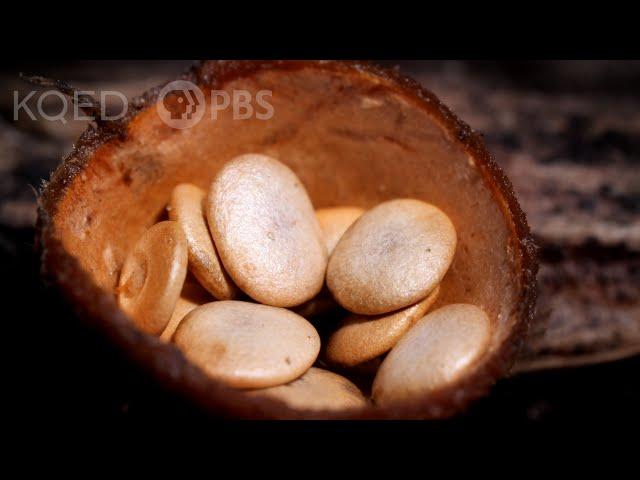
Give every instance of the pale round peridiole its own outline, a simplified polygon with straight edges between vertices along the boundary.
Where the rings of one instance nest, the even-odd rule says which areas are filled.
[[[264,304],[282,307],[295,307],[314,297],[320,290],[323,284],[327,262],[327,253],[321,230],[312,205],[304,186],[292,170],[278,160],[264,155],[249,154],[234,158],[224,166],[212,182],[206,205],[209,228],[225,268],[237,286],[255,300]]]
[[[214,378],[236,388],[264,388],[288,383],[300,376],[310,368],[316,359],[320,348],[320,339],[314,327],[302,317],[286,309],[238,301],[221,301],[207,304],[194,309],[180,323],[173,337],[174,342],[190,360]]]
[[[456,232],[452,223],[445,213],[433,205],[415,199],[399,199],[383,203],[364,213],[344,234],[335,248],[329,260],[326,278],[327,286],[339,304],[351,312],[366,315],[374,315],[392,312],[421,301],[440,283],[451,265],[456,249]]]
[[[225,300],[237,298],[241,293],[224,269],[210,234],[204,210],[205,191],[192,184],[179,184],[173,189],[170,201],[167,208],[170,219],[176,221],[182,228],[187,240],[189,255],[188,267],[191,272],[205,289],[218,300]]]
[[[391,349],[413,325],[416,321],[424,316],[437,299],[440,287],[438,286],[427,298],[418,303],[395,312],[374,316],[368,316],[353,314],[349,315],[329,338],[327,343],[325,356],[328,361],[339,366],[351,367],[368,361],[382,355]]]
[[[158,223],[145,232],[125,260],[120,276],[118,291],[118,300],[120,306],[142,331],[159,336],[167,326],[183,286],[187,270],[187,241],[179,225],[171,220]]]
[[[264,396],[282,401],[292,408],[307,410],[340,410],[352,408],[360,408],[367,405],[367,401],[360,390],[351,382],[342,376],[324,369],[316,368],[310,368],[305,374],[292,382],[284,385],[247,392],[250,396]]]
[[[397,402],[410,401],[441,390],[453,384],[462,376],[469,372],[487,350],[491,333],[490,320],[483,310],[473,305],[465,304],[452,304],[434,311],[418,321],[404,336],[388,354],[380,367],[373,383],[372,394],[375,403],[379,405],[387,405]]]

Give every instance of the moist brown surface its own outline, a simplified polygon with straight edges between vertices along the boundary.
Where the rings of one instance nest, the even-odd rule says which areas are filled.
[[[40,200],[40,227],[45,270],[84,316],[99,324],[111,337],[160,378],[215,411],[250,417],[286,417],[307,416],[309,412],[294,411],[278,402],[241,398],[232,390],[207,378],[174,349],[136,331],[113,303],[112,294],[122,262],[131,244],[161,215],[172,187],[179,182],[192,182],[205,187],[225,161],[240,153],[261,152],[278,158],[293,169],[305,185],[316,208],[348,204],[366,208],[395,197],[415,197],[435,204],[449,215],[458,231],[458,247],[452,267],[443,282],[440,303],[469,302],[485,308],[493,323],[491,346],[472,373],[450,388],[414,402],[382,408],[368,408],[350,416],[381,417],[438,417],[452,414],[480,395],[508,369],[533,311],[536,264],[528,228],[507,180],[487,154],[479,136],[453,116],[435,97],[415,83],[392,72],[356,64],[324,62],[209,62],[194,70],[187,76],[206,89],[272,90],[275,115],[270,121],[245,120],[240,130],[229,112],[222,113],[214,123],[207,114],[199,125],[179,133],[163,124],[152,107],[154,91],[136,102],[141,108],[120,125],[88,131],[62,167],[56,172]]]

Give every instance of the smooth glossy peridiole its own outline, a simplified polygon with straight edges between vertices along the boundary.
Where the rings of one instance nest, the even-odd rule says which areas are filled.
[[[173,337],[174,342],[192,362],[201,367],[207,374],[235,388],[265,388],[290,382],[308,370],[316,359],[320,348],[320,339],[314,327],[302,317],[286,309],[238,301],[219,301],[200,306],[187,315],[180,323]]]
[[[476,306],[467,304],[452,304],[434,311],[420,320],[411,328],[386,357],[379,369],[373,384],[372,392],[374,400],[377,404],[384,405],[423,397],[453,384],[473,367],[487,349],[491,333],[490,321],[485,312]]]
[[[183,286],[187,271],[187,241],[181,227],[174,221],[165,221],[157,224],[146,231],[126,258],[121,272],[118,290],[119,305],[137,325],[142,330],[153,335],[160,335],[168,324]]]
[[[344,234],[333,251],[328,266],[326,278],[328,288],[341,306],[354,313],[369,315],[383,314],[403,308],[421,301],[441,282],[453,259],[456,248],[456,232],[452,223],[445,213],[433,205],[415,199],[399,199],[383,203],[364,213]]]
[[[351,367],[373,359],[389,351],[411,327],[416,321],[424,316],[437,299],[439,291],[439,285],[426,299],[413,305],[392,313],[375,316],[368,316],[352,314],[347,317],[328,340],[326,350],[326,358],[329,362],[343,366]]]
[[[316,368],[311,368],[302,376],[290,383],[275,387],[248,392],[249,395],[262,395],[283,401],[291,408],[314,410],[337,410],[367,406],[367,401],[360,390],[351,382],[342,376],[324,369]]]
[[[209,227],[225,268],[237,286],[258,302],[274,306],[285,307],[297,306],[314,297],[322,288],[327,262],[327,253],[321,230],[308,194],[301,182],[291,169],[279,161],[265,155],[249,154],[237,157],[226,164],[212,182],[206,206]]]
[[[203,287],[219,300],[225,300],[237,298],[240,292],[224,269],[212,240],[206,221],[203,204],[207,194],[197,186],[190,184],[180,184],[173,189],[168,208],[169,218],[179,223],[182,228],[187,240],[189,252],[189,269]]]

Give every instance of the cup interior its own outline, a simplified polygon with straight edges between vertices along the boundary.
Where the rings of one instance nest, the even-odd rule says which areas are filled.
[[[298,175],[316,207],[347,206],[371,207],[394,198],[414,198],[435,204],[450,217],[457,230],[458,242],[453,264],[442,283],[437,306],[461,302],[474,304],[484,309],[492,321],[492,339],[486,358],[497,355],[517,323],[522,321],[517,308],[523,296],[523,253],[512,206],[488,166],[483,147],[470,148],[464,137],[465,132],[437,100],[412,93],[395,79],[357,68],[329,68],[315,62],[294,67],[261,68],[212,80],[206,76],[207,65],[194,78],[204,92],[206,111],[200,123],[181,131],[164,124],[152,102],[129,119],[125,133],[103,142],[84,155],[83,163],[65,185],[52,217],[53,235],[101,291],[115,298],[115,287],[126,255],[146,229],[163,217],[171,191],[177,183],[190,182],[207,189],[219,169],[231,158],[244,153],[263,153],[281,160]],[[274,115],[267,120],[254,117],[237,119],[232,108],[214,112],[210,100],[218,90],[248,92],[254,100],[259,91],[268,91]]]

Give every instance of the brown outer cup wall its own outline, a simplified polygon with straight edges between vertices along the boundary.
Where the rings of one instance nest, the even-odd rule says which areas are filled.
[[[402,93],[417,100],[474,159],[483,178],[510,223],[519,262],[520,287],[514,326],[499,348],[472,373],[453,386],[411,403],[384,408],[372,406],[355,411],[333,412],[310,412],[291,409],[281,402],[264,398],[250,398],[209,378],[196,367],[188,362],[178,350],[138,331],[118,308],[113,296],[97,287],[75,259],[67,253],[55,235],[53,221],[58,202],[65,194],[67,187],[100,146],[115,139],[125,139],[127,125],[138,113],[154,104],[161,87],[154,88],[132,102],[133,107],[125,118],[116,123],[102,123],[85,131],[70,154],[56,170],[40,194],[36,241],[41,257],[44,278],[57,287],[81,319],[92,325],[125,351],[133,361],[144,367],[168,388],[181,392],[216,416],[250,418],[339,418],[362,419],[391,418],[444,418],[459,412],[476,399],[487,393],[495,381],[508,373],[523,342],[534,313],[537,265],[536,248],[525,217],[516,199],[510,182],[487,151],[481,136],[458,118],[430,92],[414,81],[395,71],[360,62],[274,61],[210,61],[198,64],[181,77],[212,89],[230,79],[249,75],[262,69],[296,69],[305,67],[374,75],[390,83]]]

